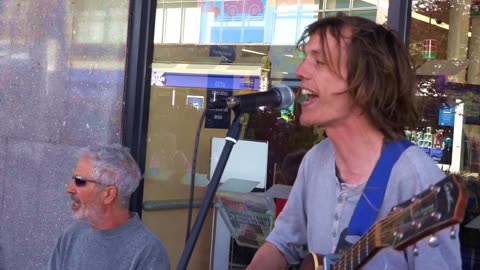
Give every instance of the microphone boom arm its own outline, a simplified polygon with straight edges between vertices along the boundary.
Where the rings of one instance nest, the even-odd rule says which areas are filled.
[[[187,266],[194,248],[197,241],[209,209],[214,197],[225,168],[234,145],[237,143],[241,129],[241,125],[240,124],[243,117],[243,113],[238,114],[234,109],[235,117],[229,130],[225,138],[225,144],[211,180],[208,186],[207,192],[198,213],[193,227],[189,237],[186,243],[179,262],[177,266],[177,270],[183,270],[187,269]]]

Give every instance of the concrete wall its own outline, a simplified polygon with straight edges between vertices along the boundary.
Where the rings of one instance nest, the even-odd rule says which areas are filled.
[[[66,196],[65,189],[76,161],[75,151],[85,145],[121,142],[124,78],[129,4],[129,0],[106,0],[102,1],[82,0],[71,1],[57,0],[1,0],[0,5],[0,246],[0,269],[45,269],[56,240],[65,227],[71,222],[70,199]]]

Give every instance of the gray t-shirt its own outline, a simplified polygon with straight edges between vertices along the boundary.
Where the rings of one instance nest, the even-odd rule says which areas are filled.
[[[353,212],[363,190],[365,183],[356,185],[341,183],[336,176],[335,169],[335,155],[332,142],[326,139],[312,148],[305,156],[299,169],[298,175],[289,197],[287,204],[276,221],[274,230],[269,234],[267,240],[275,245],[285,256],[290,265],[299,263],[305,254],[305,246],[311,252],[322,254],[330,254],[334,252],[338,243],[340,234],[348,225]],[[392,169],[382,205],[376,220],[382,220],[393,207],[404,201],[425,190],[431,185],[445,177],[435,163],[419,147],[409,147],[402,154]],[[429,247],[428,238],[416,243],[419,256],[414,256],[412,247],[407,248],[405,252],[397,251],[391,248],[382,249],[372,260],[367,263],[363,269],[433,269],[437,270],[444,269],[452,270],[461,268],[460,244],[458,238],[458,226],[455,226],[456,232],[456,238],[451,240],[449,228],[436,233],[440,244],[436,247]],[[353,239],[348,237],[350,242],[358,241],[360,237]]]
[[[159,238],[146,227],[135,213],[131,219],[125,224],[116,228],[107,230],[97,230],[93,228],[87,222],[78,222],[70,226],[60,237],[50,259],[48,269],[53,270],[124,270],[142,269],[155,270],[167,270],[170,268],[168,255],[165,248]]]

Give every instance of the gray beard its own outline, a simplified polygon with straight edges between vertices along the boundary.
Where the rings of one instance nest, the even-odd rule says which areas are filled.
[[[73,218],[79,220],[83,220],[88,222],[92,224],[92,223],[96,222],[100,219],[101,215],[101,213],[100,202],[95,201],[94,204],[87,208],[84,204],[81,204],[79,209],[77,211],[73,212]]]

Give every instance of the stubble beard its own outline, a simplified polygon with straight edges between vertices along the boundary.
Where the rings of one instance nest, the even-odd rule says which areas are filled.
[[[74,211],[72,215],[74,219],[86,221],[90,223],[94,223],[99,220],[99,219],[101,215],[100,200],[97,200],[88,206],[87,206],[81,202],[80,203],[80,208],[76,211]]]

